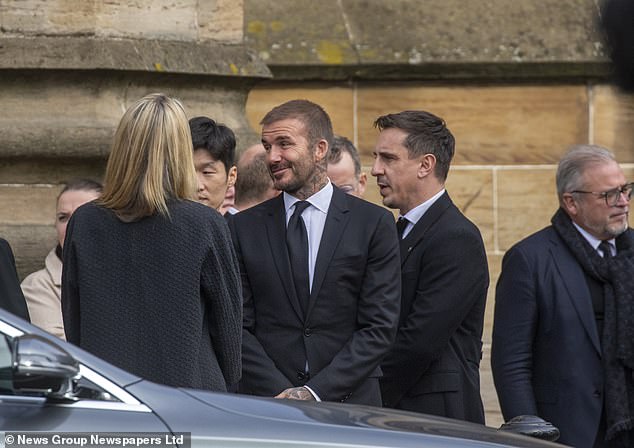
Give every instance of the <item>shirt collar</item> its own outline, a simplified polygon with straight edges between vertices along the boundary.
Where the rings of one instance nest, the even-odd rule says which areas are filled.
[[[331,182],[329,180],[326,185],[320,190],[315,193],[305,200],[313,206],[324,213],[327,213],[332,197],[334,189]],[[288,215],[291,208],[299,199],[283,191],[283,196],[286,214]]]
[[[589,233],[573,221],[572,222],[575,227],[588,242],[594,250],[597,250],[599,245],[602,241]],[[615,246],[615,240],[613,237],[612,239],[606,240],[614,249]]]
[[[404,215],[401,215],[405,218],[414,226],[422,217],[431,206],[446,192],[444,188],[437,193],[429,199],[415,207]]]

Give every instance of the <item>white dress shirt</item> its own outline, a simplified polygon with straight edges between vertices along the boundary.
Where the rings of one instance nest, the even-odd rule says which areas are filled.
[[[323,188],[305,200],[311,204],[300,214],[303,220],[307,231],[309,250],[308,258],[309,262],[309,279],[310,289],[312,292],[312,287],[317,256],[321,239],[323,234],[328,210],[332,199],[333,191],[333,186],[329,180]],[[294,204],[300,200],[284,191],[283,196],[286,214],[286,225],[288,226],[289,221],[294,212]],[[305,385],[304,387],[309,391],[316,401],[321,401],[320,397],[309,387]],[[306,361],[306,372],[309,371],[308,361]]]
[[[605,256],[599,246],[602,240],[598,239],[589,233],[574,222],[572,223],[575,227],[601,257]],[[611,251],[611,255],[614,256],[616,255],[616,250],[615,239],[605,240],[609,245]]]
[[[307,230],[309,249],[308,257],[309,263],[309,280],[310,288],[311,292],[317,256],[326,220],[327,214],[331,201],[333,193],[333,187],[329,180],[323,188],[305,200],[311,204],[302,213],[301,217],[304,221]],[[285,192],[283,192],[286,215],[286,226],[294,212],[294,206],[298,199]]]
[[[444,193],[446,189],[442,189],[428,200],[424,202],[412,209],[404,215],[399,215],[407,220],[407,224],[403,232],[402,238],[405,238],[410,232],[414,226],[422,217],[425,213]]]

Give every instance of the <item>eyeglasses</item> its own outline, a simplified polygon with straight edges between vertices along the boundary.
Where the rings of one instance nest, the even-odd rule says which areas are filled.
[[[603,192],[596,192],[576,190],[570,192],[573,193],[578,193],[591,194],[599,196],[604,198],[607,206],[616,206],[622,194],[624,194],[629,202],[632,195],[632,191],[634,187],[634,182],[630,182],[620,187]]]

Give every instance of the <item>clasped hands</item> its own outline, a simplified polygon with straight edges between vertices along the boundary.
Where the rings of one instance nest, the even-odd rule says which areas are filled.
[[[304,387],[295,387],[286,389],[273,398],[280,399],[288,399],[297,400],[312,401],[316,401],[314,397],[308,389]]]

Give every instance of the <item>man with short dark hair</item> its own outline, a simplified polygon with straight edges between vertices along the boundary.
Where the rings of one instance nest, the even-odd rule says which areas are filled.
[[[194,162],[199,181],[197,200],[202,203],[223,213],[227,211],[222,208],[228,190],[235,184],[237,169],[234,164],[236,141],[233,131],[225,125],[217,123],[208,117],[200,116],[189,120],[194,152]]]
[[[267,152],[267,163],[276,188],[283,191],[279,196],[234,215],[229,222],[242,273],[244,313],[243,350],[243,373],[239,391],[244,393],[293,399],[337,401],[380,406],[379,364],[393,342],[399,310],[400,284],[397,240],[391,212],[343,192],[331,184],[326,174],[326,155],[333,138],[331,120],[319,105],[303,100],[294,100],[275,107],[262,120],[262,142]]]
[[[505,254],[497,287],[492,344],[492,371],[503,416],[508,420],[519,415],[535,415],[550,422],[560,430],[559,442],[576,447],[634,447],[634,233],[628,224],[629,206],[633,183],[629,182],[610,151],[597,145],[576,145],[560,159],[556,175],[557,192],[560,206],[551,220],[552,224],[516,244]]]
[[[273,181],[269,172],[266,160],[266,152],[262,144],[258,143],[247,148],[241,155],[237,164],[238,175],[235,186],[235,207],[238,211],[242,211],[276,196],[281,192],[273,186]]]
[[[356,148],[350,140],[345,137],[336,135],[327,156],[327,173],[329,178],[333,184],[345,192],[362,198],[365,191],[367,180],[366,173],[361,171],[361,164],[358,152]]]
[[[426,111],[406,111],[379,117],[374,124],[380,131],[374,152],[375,160],[371,173],[376,177],[384,205],[400,210],[399,224],[402,279],[401,313],[396,340],[392,349],[382,363],[384,376],[381,380],[384,406],[476,422],[484,424],[484,413],[480,394],[479,371],[485,303],[489,281],[486,254],[479,230],[452,202],[445,190],[445,183],[454,151],[454,138],[442,119]]]

